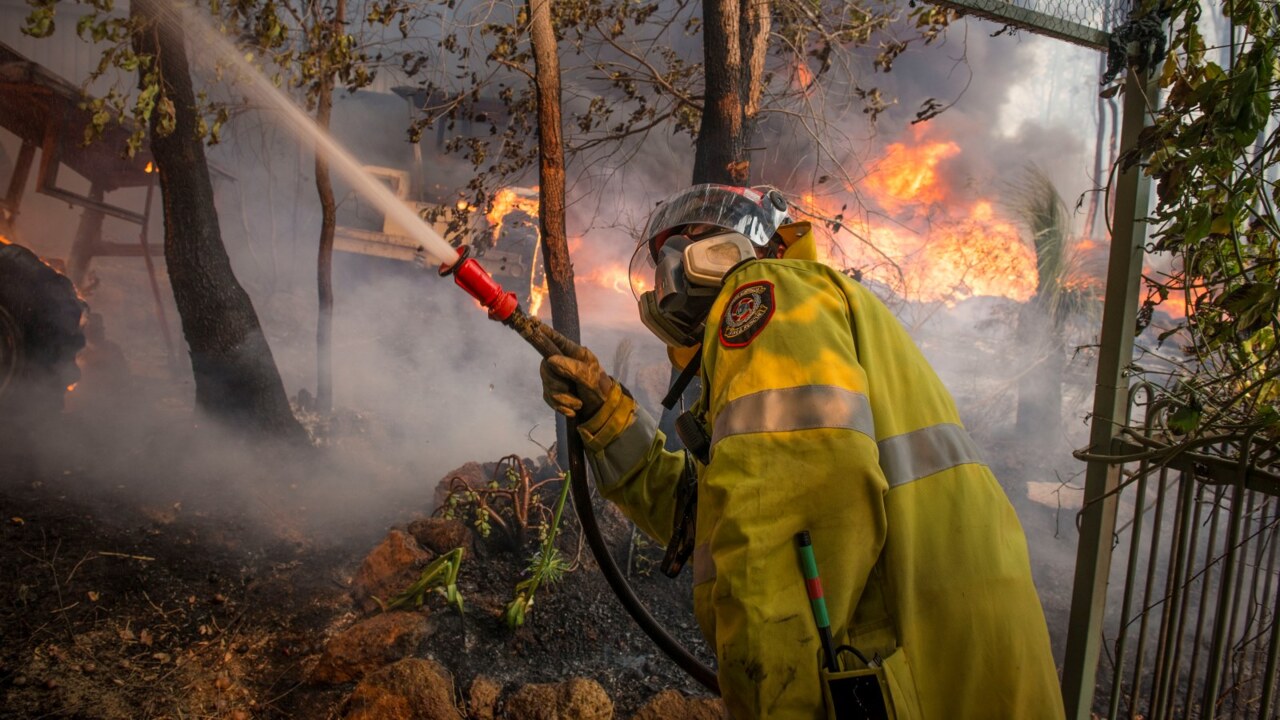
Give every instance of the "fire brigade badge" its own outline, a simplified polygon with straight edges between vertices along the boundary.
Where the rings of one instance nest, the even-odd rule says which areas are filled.
[[[774,288],[772,283],[767,281],[756,281],[741,286],[734,291],[724,311],[720,325],[719,338],[722,345],[729,348],[745,347],[753,340],[771,319],[775,307]]]

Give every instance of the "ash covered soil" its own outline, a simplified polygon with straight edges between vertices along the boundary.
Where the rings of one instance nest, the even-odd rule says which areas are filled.
[[[497,715],[523,685],[586,678],[598,682],[612,701],[614,717],[632,717],[663,690],[704,697],[702,690],[658,651],[621,608],[584,548],[579,566],[557,585],[539,590],[524,626],[512,632],[501,617],[529,558],[477,536],[458,576],[467,611],[463,615],[432,594],[421,609],[388,613],[415,626],[408,645],[402,639],[353,677],[320,671],[334,638],[382,614],[352,585],[367,557],[393,527],[402,529],[431,515],[438,477],[408,486],[386,478],[410,469],[353,464],[340,479],[379,499],[373,510],[343,501],[318,509],[319,476],[333,476],[333,449],[299,451],[246,445],[202,449],[210,429],[179,420],[104,454],[91,426],[65,417],[52,429],[13,428],[0,437],[0,486],[0,718],[269,718],[418,717],[422,715],[358,714],[349,699],[361,676],[402,657],[432,659],[451,672],[453,701],[465,717],[486,717],[471,707],[478,677],[489,678],[498,689]],[[632,573],[633,585],[661,622],[705,661],[711,660],[692,617],[688,575],[669,581],[654,567],[648,576]],[[661,548],[631,548],[629,528],[618,514],[599,508],[617,558],[656,562]],[[579,557],[577,520],[567,520],[560,546],[569,559]],[[142,460],[164,455],[161,464]]]

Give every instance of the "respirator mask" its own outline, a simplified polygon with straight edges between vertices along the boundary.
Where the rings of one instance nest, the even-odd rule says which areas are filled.
[[[686,348],[700,344],[707,317],[729,271],[744,261],[757,258],[768,249],[777,228],[788,221],[785,201],[777,191],[708,184],[695,186],[668,198],[653,213],[632,259],[629,273],[633,292],[638,301],[642,323],[671,348]],[[648,286],[647,278],[653,278],[652,288]]]
[[[654,277],[653,289],[637,293],[641,319],[649,330],[671,347],[687,347],[700,343],[706,318],[719,292],[728,271],[741,262],[756,257],[755,247],[743,235],[730,232],[694,240],[682,234],[668,238],[660,250],[655,264],[647,248],[638,248],[632,262],[631,277]]]

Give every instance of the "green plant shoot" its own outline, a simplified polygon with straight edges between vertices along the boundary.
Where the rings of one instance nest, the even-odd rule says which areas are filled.
[[[506,607],[504,618],[509,628],[514,629],[523,625],[527,613],[532,609],[536,591],[542,584],[551,585],[561,580],[569,568],[569,562],[555,546],[570,484],[569,474],[565,473],[551,523],[541,546],[531,559],[528,570],[531,576],[516,585],[514,598]]]
[[[456,607],[459,613],[464,612],[463,598],[456,585],[457,576],[465,553],[464,548],[459,547],[435,559],[422,572],[419,578],[402,592],[386,602],[374,597],[384,612],[405,607],[421,607],[424,603],[428,592],[433,591],[445,598],[446,602]]]

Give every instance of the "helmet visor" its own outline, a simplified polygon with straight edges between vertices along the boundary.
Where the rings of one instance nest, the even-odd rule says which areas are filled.
[[[754,246],[765,247],[787,214],[781,209],[777,209],[759,192],[753,189],[711,184],[704,184],[692,187],[668,199],[653,212],[644,230],[642,247],[647,247],[649,253],[654,259],[667,238],[687,226],[701,225],[739,233],[749,239]]]
[[[656,263],[646,244],[642,242],[635,250],[629,264],[629,282],[634,299],[639,300],[644,292],[653,289],[656,267]]]

